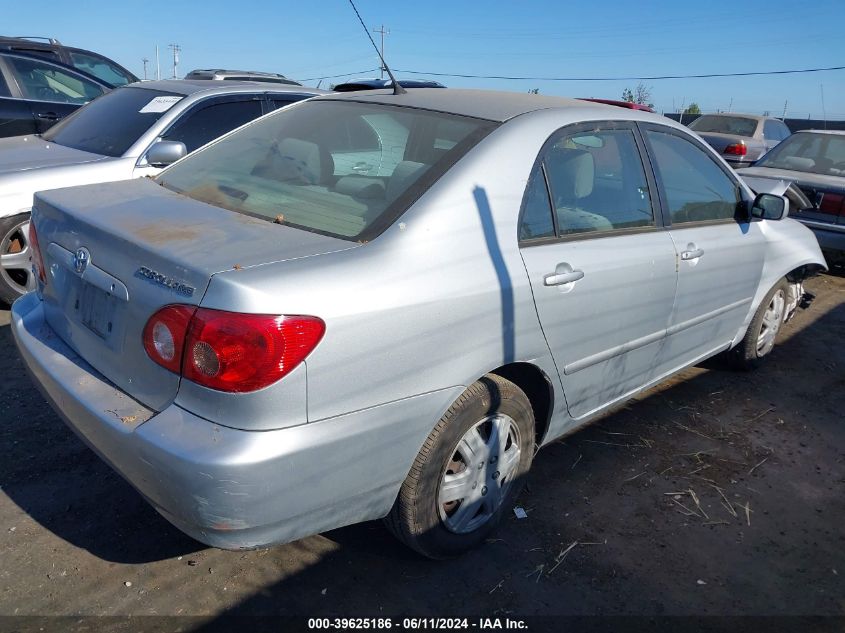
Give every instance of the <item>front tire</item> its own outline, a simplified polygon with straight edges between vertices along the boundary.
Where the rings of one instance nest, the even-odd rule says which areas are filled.
[[[788,283],[782,278],[769,292],[762,301],[755,314],[742,341],[732,350],[731,355],[733,364],[740,369],[749,370],[759,367],[772,350],[785,319],[788,293]]]
[[[25,293],[35,288],[35,280],[31,269],[30,256],[29,231],[30,213],[25,213],[0,219],[0,299],[10,305],[19,297]]]
[[[534,418],[530,401],[516,385],[499,376],[490,374],[471,385],[442,417],[423,445],[386,520],[389,529],[408,546],[427,557],[437,559],[454,557],[480,544],[497,525],[520,493],[533,458],[534,440]]]

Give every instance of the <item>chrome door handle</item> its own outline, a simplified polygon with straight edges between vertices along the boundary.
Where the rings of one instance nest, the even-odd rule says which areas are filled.
[[[694,250],[689,250],[681,252],[681,260],[687,261],[700,258],[704,255],[704,249],[698,248]]]
[[[580,270],[572,270],[574,271],[563,273],[555,273],[544,276],[544,286],[553,286],[562,285],[575,282],[581,279],[585,276],[584,272]]]

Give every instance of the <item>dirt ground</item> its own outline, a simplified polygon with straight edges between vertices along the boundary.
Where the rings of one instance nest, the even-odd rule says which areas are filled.
[[[630,614],[661,615],[845,615],[845,280],[842,272],[814,278],[807,287],[818,295],[815,304],[788,324],[769,362],[755,373],[737,373],[714,361],[687,371],[587,429],[540,451],[520,502],[529,518],[508,517],[501,529],[481,548],[452,563],[422,560],[395,542],[379,522],[356,525],[262,551],[232,552],[207,548],[174,529],[69,431],[31,385],[13,345],[6,312],[0,313],[0,353],[4,359],[0,388],[0,615],[288,614],[333,616],[392,615],[440,616],[459,614],[494,616]]]

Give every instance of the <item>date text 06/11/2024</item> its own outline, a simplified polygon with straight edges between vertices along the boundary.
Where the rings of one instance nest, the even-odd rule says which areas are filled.
[[[525,620],[508,618],[443,618],[429,617],[419,618],[407,617],[400,620],[387,617],[377,618],[308,618],[308,630],[391,630],[404,631],[427,630],[529,630]]]

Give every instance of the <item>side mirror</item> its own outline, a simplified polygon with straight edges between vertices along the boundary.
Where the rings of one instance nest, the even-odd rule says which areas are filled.
[[[751,214],[753,218],[772,220],[781,220],[786,214],[788,210],[788,201],[784,197],[766,193],[762,193],[757,195],[753,203]]]
[[[187,155],[187,149],[184,143],[177,141],[167,141],[161,140],[154,143],[149,149],[146,154],[146,160],[151,166],[158,167],[165,167],[173,163]]]

